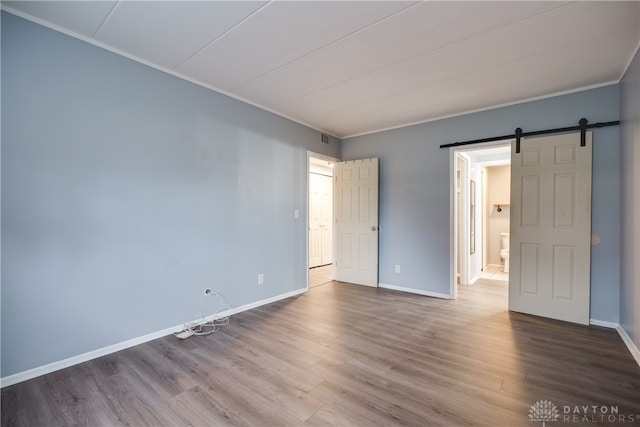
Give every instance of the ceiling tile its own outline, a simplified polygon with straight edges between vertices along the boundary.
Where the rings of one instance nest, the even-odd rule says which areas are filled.
[[[556,93],[573,90],[577,87],[586,87],[612,81],[611,77],[619,74],[624,65],[619,63],[595,68],[583,69],[565,74],[551,72],[537,77],[518,78],[517,70],[508,68],[500,71],[500,76],[513,76],[510,80],[500,82],[496,75],[488,72],[468,75],[416,89],[405,93],[338,111],[314,118],[319,125],[326,126],[325,130],[344,136],[351,135],[458,114],[547,95],[541,92],[541,87]],[[527,61],[523,61],[522,67],[526,66]],[[568,54],[573,59],[576,54]]]
[[[3,7],[5,5],[57,26],[88,37],[92,37],[117,2],[115,1],[2,1]]]
[[[240,28],[230,32],[179,67],[179,71],[220,89],[229,90],[337,40],[412,5],[414,2],[374,2],[279,1],[271,3],[242,24]],[[323,64],[326,68],[332,64]]]
[[[118,3],[107,21],[96,35],[96,39],[111,46],[162,66],[172,69],[211,42],[266,3],[265,1],[128,1]]]
[[[424,2],[374,26],[303,58],[251,82],[233,90],[235,94],[245,97],[250,96],[257,102],[273,106],[391,65],[444,47],[529,16],[562,6],[563,3],[545,2]]]
[[[584,52],[587,58],[605,58],[614,62],[623,62],[639,37],[637,23],[627,7],[594,3],[575,3],[485,33],[454,44],[392,65],[354,79],[348,80],[279,105],[274,106],[286,114],[320,115],[329,111],[343,109],[348,107],[459,76],[480,71],[527,57],[573,45],[581,42],[595,40],[605,35],[625,33],[623,37],[610,39],[612,50],[603,45],[602,52],[594,46]],[[555,71],[557,67],[554,61],[537,58],[536,62],[540,67]],[[569,31],[566,22],[572,22],[573,16],[582,16],[581,22]],[[538,31],[541,26],[546,31]]]

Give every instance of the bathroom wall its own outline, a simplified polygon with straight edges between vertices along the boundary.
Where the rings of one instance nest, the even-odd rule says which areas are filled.
[[[489,258],[489,239],[484,237],[488,235],[488,216],[490,212],[489,208],[490,204],[488,195],[487,174],[486,168],[490,166],[495,166],[509,164],[510,160],[510,142],[508,141],[498,146],[494,145],[478,148],[470,149],[464,153],[469,157],[470,174],[469,179],[476,181],[476,251],[470,258],[470,273],[471,283],[478,278],[485,267]]]
[[[501,265],[500,252],[500,241],[501,233],[509,231],[510,206],[500,206],[501,212],[497,212],[497,208],[494,204],[510,202],[510,166],[492,166],[487,168],[488,196],[489,203],[487,207],[488,229],[488,255],[487,260],[489,264]]]

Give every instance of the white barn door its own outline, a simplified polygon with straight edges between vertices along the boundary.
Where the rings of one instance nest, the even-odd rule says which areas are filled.
[[[580,133],[521,140],[521,153],[515,153],[515,143],[512,144],[510,246],[509,310],[583,324],[589,324],[590,302],[591,210],[592,139],[591,133],[587,131],[585,148],[580,146]]]
[[[376,287],[378,286],[378,186],[379,162],[377,158],[367,159],[335,163],[335,209],[336,231],[336,280],[346,282]]]

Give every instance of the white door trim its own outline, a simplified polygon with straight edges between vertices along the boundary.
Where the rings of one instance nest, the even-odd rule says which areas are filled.
[[[459,270],[459,283],[468,286],[470,283],[470,246],[468,237],[470,232],[470,213],[469,209],[470,203],[470,187],[469,183],[470,167],[470,159],[468,155],[461,151],[456,152],[457,160],[461,160],[460,177],[460,201],[456,208],[456,221],[458,221],[458,236],[456,236],[456,243],[460,246],[455,255],[459,257],[458,261],[460,265]],[[456,169],[458,165],[456,160]],[[456,203],[459,198],[456,197]]]
[[[306,172],[305,177],[306,183],[305,204],[306,208],[305,223],[305,250],[306,282],[306,289],[309,290],[309,225],[310,199],[309,195],[310,189],[309,185],[310,163],[310,159],[313,158],[324,160],[333,163],[340,161],[340,159],[333,157],[317,153],[311,151],[307,151],[306,168],[305,167]],[[334,244],[333,252],[335,257],[335,229],[334,227],[333,232],[333,246]],[[334,263],[332,277],[335,277],[335,263]]]
[[[450,268],[450,284],[449,299],[457,299],[457,273],[456,269],[457,263],[457,229],[456,224],[457,214],[456,179],[457,159],[459,155],[465,156],[465,152],[498,146],[503,146],[509,143],[510,139],[502,140],[459,147],[450,147],[449,157],[450,167],[450,239]]]

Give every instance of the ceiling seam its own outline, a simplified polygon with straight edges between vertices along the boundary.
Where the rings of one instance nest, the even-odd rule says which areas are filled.
[[[117,0],[107,14],[98,27],[92,35],[91,38],[95,38],[98,33],[109,19],[112,15],[116,8],[120,3],[120,0]]]
[[[243,18],[235,24],[209,42],[173,67],[172,69],[176,70],[186,63],[188,61],[221,39],[257,14],[272,3],[273,0],[270,0],[265,3]]]
[[[229,89],[231,91],[241,87],[282,68],[288,65],[313,54],[332,45],[355,35],[369,28],[387,20],[395,16],[421,4],[423,2],[415,2],[409,6],[393,13],[372,23],[366,25],[354,31],[328,43],[282,64],[248,80]]]

